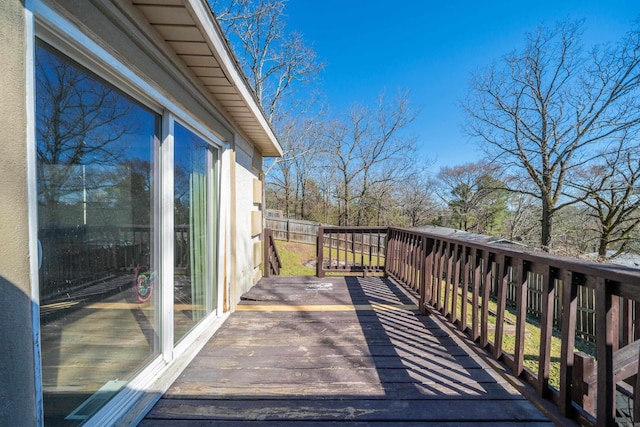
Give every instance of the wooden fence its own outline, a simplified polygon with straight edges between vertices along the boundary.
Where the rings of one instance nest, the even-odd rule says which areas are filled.
[[[596,325],[595,316],[595,290],[587,287],[581,287],[579,290],[576,314],[576,332],[577,336],[590,342],[595,342]],[[528,278],[527,312],[531,315],[539,318],[542,314],[543,285],[542,276],[534,274],[530,274]],[[513,268],[509,268],[507,272],[507,292],[506,301],[508,305],[515,306],[517,302],[517,294],[518,288],[517,281],[517,271]],[[554,326],[559,326],[561,322],[562,293],[562,281],[554,281],[555,295],[553,318],[553,322]],[[490,292],[491,297],[497,296],[497,283],[493,281]]]
[[[320,224],[315,222],[280,218],[265,218],[265,227],[272,230],[274,239],[279,240],[302,243],[309,244],[315,244]]]
[[[621,391],[633,397],[633,421],[640,422],[640,381],[633,380],[638,372],[640,341],[640,318],[634,314],[640,312],[640,270],[627,267],[592,263],[495,244],[482,243],[461,237],[450,237],[396,228],[389,228],[378,233],[385,236],[384,272],[414,290],[419,295],[420,307],[424,313],[436,310],[519,377],[523,378],[535,386],[538,394],[555,402],[563,415],[574,418],[584,425],[616,426],[616,395]],[[536,327],[540,332],[535,354],[526,354],[527,359],[536,359],[537,369],[528,369],[525,365],[525,340],[531,315],[537,316]],[[581,322],[595,324],[591,339],[595,339],[595,350],[590,354],[575,350],[578,326]],[[515,304],[514,340],[510,350],[505,350],[507,296]],[[354,235],[360,232],[357,228],[321,229],[318,238],[318,246],[325,246],[325,232],[348,234]],[[552,361],[559,358],[559,381],[556,387],[549,384]],[[380,269],[380,258],[360,257],[361,261],[369,259],[371,264],[362,268]],[[557,355],[551,345],[555,333],[560,341],[560,351]],[[319,276],[332,267],[325,258],[318,271]],[[584,315],[579,316],[578,306],[582,299]],[[349,248],[348,239],[340,248]],[[490,314],[491,304],[496,307]]]

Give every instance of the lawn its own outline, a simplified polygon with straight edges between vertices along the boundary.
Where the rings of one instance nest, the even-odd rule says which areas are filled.
[[[276,241],[276,247],[282,262],[282,266],[280,274],[284,276],[314,276],[316,273],[315,264],[311,264],[316,260],[316,246],[307,244],[282,241]]]
[[[524,366],[537,375],[539,366],[540,330],[539,318],[528,314],[525,329]],[[561,344],[560,333],[554,328],[551,344],[551,360],[549,378],[549,384],[559,390]],[[503,351],[511,355],[515,354],[515,333],[513,328],[505,327],[503,334]],[[489,341],[493,343],[496,320],[497,304],[495,300],[488,300],[489,316],[488,320],[489,330]],[[595,352],[595,344],[576,336],[575,341],[575,351],[581,351],[592,356]],[[516,325],[515,307],[507,306],[505,314],[505,325]],[[471,328],[472,314],[472,304],[467,302],[467,323]],[[456,314],[460,317],[461,307],[461,301],[460,288],[458,292]],[[481,307],[478,307],[478,316],[480,319]],[[482,297],[478,303],[482,306]],[[444,305],[444,294],[441,299]]]
[[[288,276],[301,276],[316,275],[316,246],[314,245],[276,240],[276,246],[282,262],[281,275]],[[334,247],[331,252],[332,260],[344,261],[358,265],[362,263],[364,258],[364,265],[369,265],[370,261],[369,256],[356,253],[346,253],[342,250],[337,251]],[[384,263],[384,257],[378,257],[374,256],[372,261],[377,262]],[[329,248],[324,247],[324,254],[326,260],[329,256]]]

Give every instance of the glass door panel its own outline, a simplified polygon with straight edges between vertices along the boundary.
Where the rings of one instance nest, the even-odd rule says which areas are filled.
[[[215,225],[213,219],[217,210],[214,187],[215,167],[215,150],[207,142],[176,122],[174,140],[174,225],[175,229],[174,298],[174,341],[177,342],[203,318],[213,310],[213,296],[215,292],[213,230]]]
[[[159,353],[159,314],[155,286],[157,228],[155,155],[159,148],[160,117],[53,49],[39,42],[36,48],[36,112],[38,216],[38,238],[42,256],[39,278],[42,367],[45,420],[46,425],[78,425],[90,417]]]

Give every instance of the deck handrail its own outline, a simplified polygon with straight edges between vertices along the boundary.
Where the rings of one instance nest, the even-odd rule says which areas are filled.
[[[282,266],[282,263],[278,252],[275,243],[272,230],[268,228],[265,228],[263,237],[264,241],[264,277],[269,277],[273,275],[280,275],[280,270]]]
[[[640,312],[640,270],[618,265],[597,263],[528,250],[518,246],[485,242],[466,234],[445,236],[429,232],[390,227],[380,233],[385,235],[384,265],[376,264],[375,268],[396,279],[415,291],[419,296],[421,310],[425,313],[436,310],[483,348],[504,364],[517,376],[523,378],[535,386],[538,394],[555,402],[563,415],[574,418],[587,425],[609,426],[616,424],[616,382],[625,380],[638,373],[638,364],[621,355],[629,353],[638,360],[638,344],[633,344],[640,336]],[[528,289],[535,280],[542,285],[542,307],[539,314],[540,336],[537,373],[524,366]],[[578,298],[581,289],[591,289],[595,294],[595,354],[575,353]],[[559,325],[561,343],[559,391],[549,385],[551,362],[551,344],[556,295],[562,315]],[[515,298],[516,312],[514,353],[510,354],[502,348],[509,276],[515,281]],[[326,232],[359,233],[358,228],[341,227],[320,229],[318,236],[318,274],[341,269],[330,269],[322,259],[320,247],[324,245]],[[489,330],[489,304],[482,304],[493,296],[497,303],[495,329]],[[636,383],[634,397],[634,421],[640,422],[640,394]],[[470,306],[460,301],[471,301]],[[469,309],[471,321],[467,320]]]
[[[317,246],[317,277],[324,277],[327,272],[354,273],[375,273],[384,271],[384,254],[386,250],[386,239],[387,227],[355,227],[323,226],[318,229]]]

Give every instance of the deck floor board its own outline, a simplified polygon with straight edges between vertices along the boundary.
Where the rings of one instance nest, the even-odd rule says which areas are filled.
[[[280,277],[262,281],[245,295],[238,311],[229,318],[142,421],[141,426],[186,425],[246,426],[259,422],[263,425],[334,425],[339,422],[341,426],[388,425],[400,426],[497,425],[549,426],[553,424],[537,407],[522,396],[515,387],[460,340],[449,333],[436,318],[419,315],[411,295],[389,280],[377,277],[361,278],[291,278]]]

